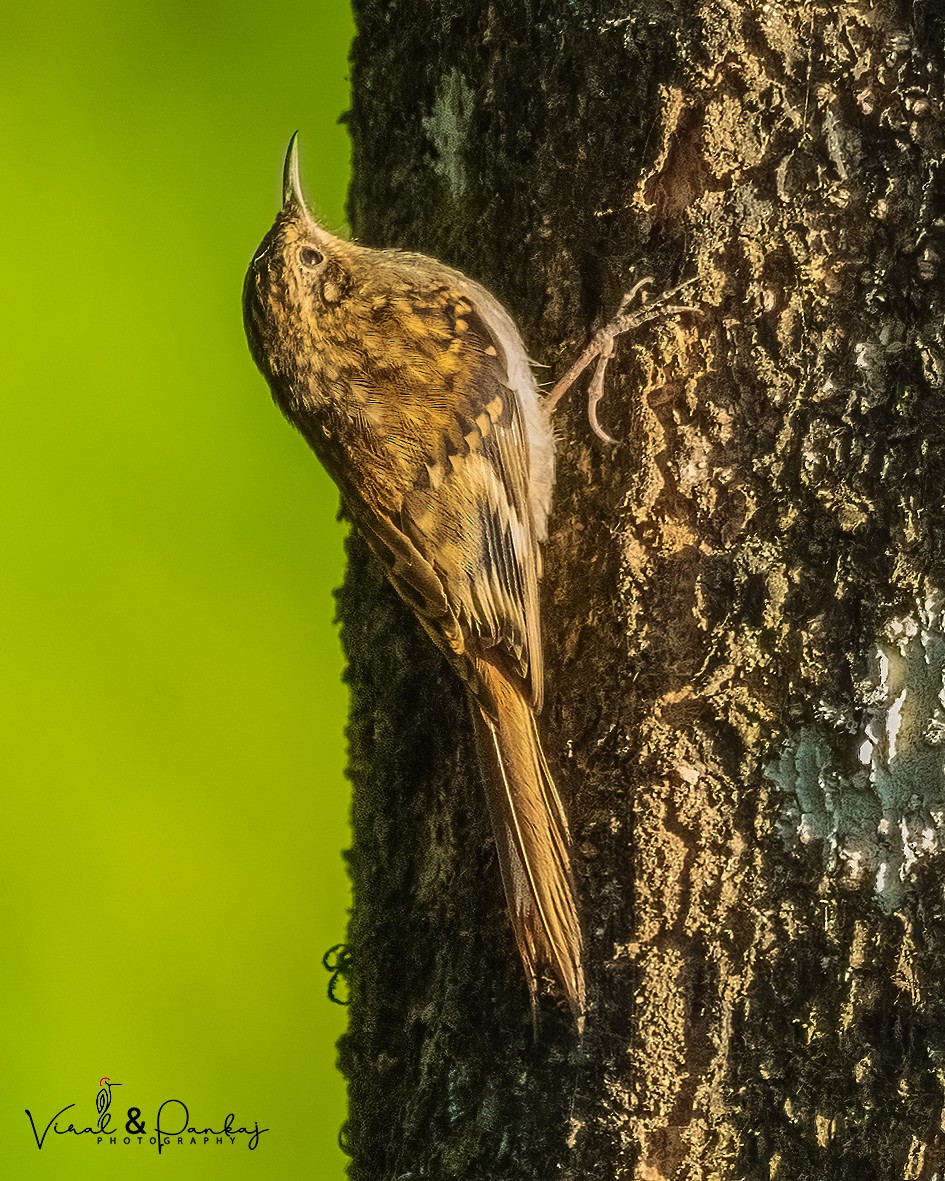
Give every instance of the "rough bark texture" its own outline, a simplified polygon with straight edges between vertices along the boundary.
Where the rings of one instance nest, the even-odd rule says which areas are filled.
[[[608,450],[590,436],[579,395],[560,412],[560,473],[542,593],[549,682],[542,722],[547,752],[571,816],[587,945],[591,1009],[582,1041],[550,1003],[533,1042],[525,990],[507,921],[460,690],[354,538],[340,611],[351,672],[354,811],[351,1026],[340,1055],[350,1083],[349,1147],[355,1181],[386,1179],[931,1179],[945,1173],[945,932],[941,843],[945,837],[943,569],[945,446],[943,17],[940,1],[843,3],[461,0],[356,0],[351,220],[362,241],[425,250],[486,283],[508,304],[534,356],[560,372],[637,275],[654,274],[659,288],[692,276],[699,312],[658,323],[619,345],[601,418],[621,444]]]

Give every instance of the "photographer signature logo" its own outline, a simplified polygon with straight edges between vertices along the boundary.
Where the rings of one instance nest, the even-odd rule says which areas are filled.
[[[120,1086],[120,1083],[114,1083],[106,1076],[99,1080],[99,1090],[96,1096],[96,1107],[99,1114],[98,1125],[100,1131],[104,1130],[108,1120],[108,1110],[111,1104],[111,1086]]]
[[[95,1101],[97,1116],[94,1125],[77,1127],[72,1117],[66,1126],[61,1122],[66,1113],[77,1107],[76,1103],[68,1104],[53,1115],[44,1126],[40,1127],[28,1108],[26,1113],[38,1149],[42,1149],[51,1131],[54,1136],[94,1136],[96,1144],[119,1145],[146,1144],[156,1148],[159,1154],[172,1145],[215,1145],[243,1143],[251,1150],[257,1149],[261,1135],[270,1129],[260,1127],[257,1120],[250,1126],[236,1126],[235,1113],[226,1114],[219,1128],[193,1126],[187,1105],[180,1099],[168,1099],[161,1103],[152,1118],[143,1116],[141,1107],[131,1106],[126,1109],[123,1129],[113,1123],[112,1102],[112,1089],[123,1085],[105,1076],[100,1079]]]

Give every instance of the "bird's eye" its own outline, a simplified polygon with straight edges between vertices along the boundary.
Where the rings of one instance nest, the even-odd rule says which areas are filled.
[[[306,247],[301,249],[299,257],[302,265],[311,268],[317,267],[323,262],[324,256],[319,252],[312,248]]]

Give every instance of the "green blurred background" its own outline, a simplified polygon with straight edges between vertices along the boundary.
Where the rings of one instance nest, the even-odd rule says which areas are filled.
[[[348,897],[341,853],[348,840],[343,730],[346,709],[332,595],[343,568],[335,489],[272,405],[245,347],[240,312],[242,273],[279,205],[282,154],[291,131],[300,127],[304,178],[313,203],[331,228],[342,228],[349,145],[338,118],[348,104],[349,6],[339,0],[256,3],[152,0],[40,3],[6,7],[0,52],[2,263],[4,497],[2,611],[3,944],[0,1175],[21,1178],[342,1178],[345,1159],[336,1144],[345,1100],[334,1051],[345,1011],[327,1002],[321,954],[344,937]],[[122,1082],[113,1102],[122,1134],[128,1106],[138,1106],[149,1131],[161,1100],[183,1099],[196,1127],[219,1127],[226,1114],[270,1128],[254,1152],[243,1143],[203,1146],[95,1145],[93,1136],[50,1136],[38,1152],[23,1109],[42,1123],[73,1102],[59,1126],[94,1124],[98,1079]]]

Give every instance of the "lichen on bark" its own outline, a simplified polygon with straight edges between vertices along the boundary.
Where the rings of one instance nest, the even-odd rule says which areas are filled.
[[[424,249],[482,281],[507,303],[535,357],[560,371],[637,275],[652,273],[663,287],[692,276],[696,312],[663,320],[620,344],[601,414],[618,447],[597,444],[575,396],[561,413],[558,489],[542,589],[549,686],[541,726],[572,821],[587,943],[591,1007],[581,1043],[549,1005],[534,1043],[469,742],[463,696],[354,537],[339,606],[349,664],[354,811],[351,1026],[341,1048],[352,1103],[347,1135],[355,1178],[915,1179],[945,1171],[942,834],[945,818],[942,491],[945,487],[943,70],[945,18],[929,3],[701,3],[358,2],[354,58],[352,226],[366,243]]]

